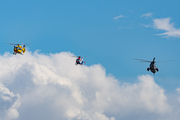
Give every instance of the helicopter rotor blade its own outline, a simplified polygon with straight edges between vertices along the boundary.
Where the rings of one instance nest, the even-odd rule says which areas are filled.
[[[5,44],[14,45],[32,45],[27,43],[21,44],[17,44],[11,43],[7,43]]]
[[[135,60],[139,60],[141,62],[153,62],[151,61],[140,59],[132,58]]]
[[[81,56],[84,58],[89,58],[91,57],[85,56]]]
[[[32,45],[28,43],[23,43],[25,44],[20,44],[23,45]]]
[[[85,58],[89,58],[91,57],[83,56],[71,56],[73,57],[77,57],[75,58],[81,57]]]
[[[14,45],[21,45],[19,44],[15,44],[11,43],[7,43],[5,44]]]
[[[163,62],[171,62],[176,60],[167,60],[165,61],[156,61],[156,63]]]

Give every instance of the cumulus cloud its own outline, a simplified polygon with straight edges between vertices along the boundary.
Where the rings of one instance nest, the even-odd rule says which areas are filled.
[[[154,24],[154,28],[157,29],[167,31],[164,33],[158,35],[164,35],[168,37],[176,37],[180,38],[180,29],[176,29],[174,26],[174,23],[170,23],[170,20],[172,19],[168,18],[162,18],[158,19],[155,19],[153,20]]]
[[[126,16],[120,15],[118,16],[113,18],[113,19],[117,19],[125,17]]]
[[[18,113],[17,109],[20,105],[20,104],[19,100],[20,96],[19,94],[15,94],[12,92],[2,84],[0,82],[0,119],[14,119],[19,117],[19,113]]]
[[[151,13],[147,13],[140,16],[143,17],[147,18],[152,17],[153,14]]]
[[[148,120],[157,119],[163,119],[171,118],[171,116],[180,117],[172,114],[173,112],[173,107],[168,104],[163,88],[156,84],[152,76],[146,75],[139,76],[135,83],[120,83],[115,77],[106,74],[105,68],[100,65],[84,66],[75,66],[75,61],[72,53],[64,52],[46,55],[35,52],[35,53],[28,52],[24,55],[16,55],[16,56],[6,53],[2,56],[0,56],[0,64],[3,69],[0,69],[0,100],[1,104],[0,111],[0,119],[5,120],[17,119],[20,120],[47,120],[51,119],[72,120],[117,120],[121,119],[125,120],[134,119],[144,119]]]

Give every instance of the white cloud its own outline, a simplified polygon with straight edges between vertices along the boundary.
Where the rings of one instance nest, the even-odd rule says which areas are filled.
[[[147,18],[152,17],[153,14],[151,13],[147,13],[140,16],[143,17]]]
[[[113,18],[113,19],[117,19],[125,17],[126,16],[120,15],[118,16]]]
[[[170,23],[170,18],[163,18],[159,19],[155,19],[153,20],[154,24],[154,28],[157,29],[167,31],[164,33],[158,35],[164,35],[168,37],[176,37],[180,38],[180,29],[178,29],[174,28],[174,24],[172,23]]]
[[[55,54],[46,55],[37,53],[31,53],[27,51],[25,55],[14,56],[7,53],[0,57],[0,64],[3,69],[0,69],[0,95],[1,101],[0,114],[0,119],[4,119],[11,120],[9,119],[28,120],[47,120],[51,119],[72,120],[117,120],[121,119],[125,120],[132,119],[144,119],[148,120],[157,119],[164,119],[162,120],[173,117],[179,118],[178,114],[173,115],[173,107],[168,104],[163,88],[156,84],[152,76],[146,75],[139,76],[137,82],[133,84],[127,83],[121,83],[112,76],[107,76],[105,70],[101,65],[83,66],[74,66],[75,61],[71,53],[63,52]],[[1,113],[6,113],[5,117]],[[9,87],[5,87],[6,84]]]
[[[141,24],[145,27],[151,27],[151,25],[143,24]]]
[[[18,109],[20,105],[19,101],[20,95],[18,94],[15,95],[12,91],[11,93],[10,90],[4,86],[4,85],[0,83],[0,119],[6,120],[7,119],[15,119],[19,117],[19,113],[17,111],[17,107]]]

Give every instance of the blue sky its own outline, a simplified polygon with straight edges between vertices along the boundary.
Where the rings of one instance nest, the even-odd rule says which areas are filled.
[[[179,72],[180,70],[179,64],[180,60],[179,46],[180,42],[179,32],[180,24],[179,9],[180,1],[176,0],[169,1],[167,0],[137,1],[127,0],[123,1],[115,0],[83,1],[84,0],[69,1],[71,0],[63,1],[36,0],[26,1],[15,0],[17,1],[0,1],[0,40],[1,44],[0,53],[3,54],[6,52],[12,52],[13,47],[4,43],[29,43],[33,45],[27,46],[29,50],[33,52],[39,49],[43,54],[56,53],[64,51],[69,51],[77,55],[83,55],[92,57],[86,60],[88,66],[95,64],[101,64],[106,70],[107,74],[112,74],[119,80],[125,82],[130,82],[135,83],[134,79],[139,75],[152,74],[146,70],[149,65],[148,63],[139,63],[138,61],[134,61],[133,58],[139,58],[147,60],[152,60],[155,56],[157,61],[173,59],[175,62],[164,63],[160,63],[156,66],[161,70],[154,76],[155,82],[164,88],[168,92],[175,92],[175,90],[180,84],[179,80],[180,76]],[[164,23],[165,28],[159,25],[160,23]],[[158,35],[166,32],[170,32],[165,35]],[[166,17],[168,21],[160,21],[165,19]]]

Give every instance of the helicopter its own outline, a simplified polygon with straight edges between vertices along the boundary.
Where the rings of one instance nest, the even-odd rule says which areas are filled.
[[[23,55],[25,53],[26,49],[25,48],[25,44],[18,44],[6,43],[10,45],[15,45],[13,50],[15,51],[13,53],[14,55],[19,54]]]
[[[75,64],[76,65],[82,65],[87,62],[83,61],[83,58],[82,56],[74,56],[72,57],[77,57]],[[86,55],[84,58],[87,58]]]
[[[147,69],[148,72],[149,70],[154,74],[160,70],[155,66],[155,63],[159,62],[165,62],[174,61],[174,60],[160,61],[155,62],[157,61],[155,61],[155,57],[154,56],[153,61],[151,61],[140,59],[132,58],[135,60],[139,60],[141,62],[149,62],[150,64],[150,65]]]

